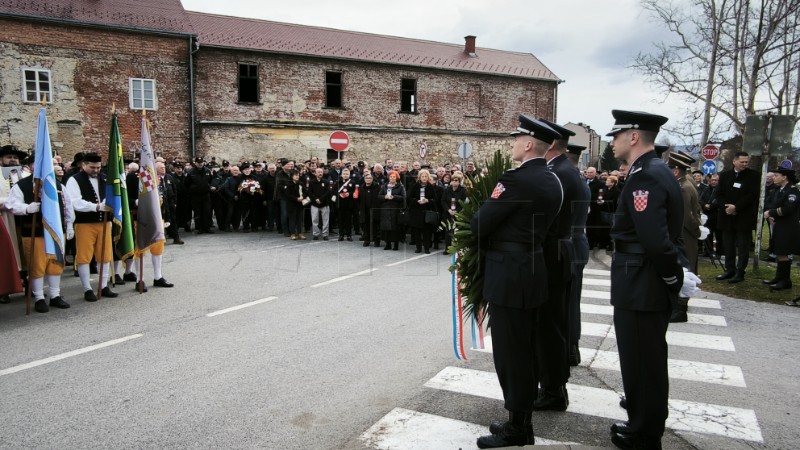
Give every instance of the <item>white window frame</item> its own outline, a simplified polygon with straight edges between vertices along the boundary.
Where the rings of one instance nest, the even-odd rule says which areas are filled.
[[[157,87],[155,79],[139,78],[129,78],[129,108],[136,111],[140,111],[143,109],[149,111],[157,111],[158,109]],[[152,82],[152,98],[145,98],[144,93],[148,91],[144,90],[145,82]],[[134,94],[135,90],[141,92],[141,98],[135,98]],[[152,101],[152,107],[146,107],[145,104],[148,100]],[[137,106],[134,103],[137,99],[141,104]],[[139,84],[139,89],[134,89],[136,84]]]
[[[50,70],[36,67],[21,67],[21,93],[23,102],[28,103],[38,103],[42,101],[42,94],[46,94],[46,103],[52,103],[53,99],[53,85],[52,74]],[[35,93],[36,99],[32,100],[28,98],[28,94],[32,92],[28,88],[26,74],[29,71],[34,71],[36,74],[36,84]],[[41,89],[40,73],[47,73],[48,82],[48,88],[46,91]]]

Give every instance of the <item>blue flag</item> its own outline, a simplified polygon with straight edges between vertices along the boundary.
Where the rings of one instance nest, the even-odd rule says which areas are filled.
[[[41,188],[40,195],[45,251],[47,257],[56,260],[59,264],[64,265],[64,235],[62,225],[62,213],[58,199],[58,187],[53,167],[53,160],[48,125],[46,117],[46,108],[41,107],[38,119],[34,158],[34,180],[38,180]]]

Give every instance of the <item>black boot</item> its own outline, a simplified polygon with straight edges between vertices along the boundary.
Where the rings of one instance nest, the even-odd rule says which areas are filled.
[[[535,401],[533,407],[535,411],[549,410],[556,411],[564,411],[567,409],[569,402],[567,395],[565,386],[560,386],[555,389],[541,389],[539,397]]]
[[[399,244],[396,240],[393,244],[393,248],[391,248],[395,251],[399,250]]]
[[[420,253],[422,252],[422,248],[421,246],[417,246],[415,250],[415,253]]]
[[[669,320],[670,323],[684,323],[688,321],[687,313],[688,309],[688,298],[676,297],[671,298],[672,310],[671,316]]]
[[[774,283],[769,285],[771,291],[775,291],[782,290],[791,289],[792,285],[790,276],[791,266],[791,261],[778,261],[778,265],[776,273],[776,277],[777,281]]]
[[[534,445],[534,435],[531,422],[532,413],[509,412],[509,420],[506,422],[494,422],[490,427],[491,435],[482,436],[477,439],[477,445],[479,449],[498,448],[513,446]]]

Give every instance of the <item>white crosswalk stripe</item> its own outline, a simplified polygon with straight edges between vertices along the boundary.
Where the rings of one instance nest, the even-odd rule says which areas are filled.
[[[666,426],[674,430],[727,436],[731,438],[759,442],[763,440],[754,410],[680,400],[669,400],[669,415]],[[498,400],[504,399],[495,373],[454,367],[447,367],[425,384],[426,387]],[[617,420],[627,420],[627,413],[618,405],[621,395],[611,390],[578,385],[568,384],[569,397],[574,400],[570,402],[567,412],[597,416]]]
[[[451,418],[395,407],[361,436],[361,440],[368,448],[383,449],[406,449],[475,448],[475,438],[488,433],[487,426],[462,421]],[[666,426],[674,431],[714,435],[754,442],[764,442],[755,412],[751,409],[676,399],[670,399]],[[426,388],[502,401],[502,392],[494,372],[454,367],[448,367],[425,383]],[[737,366],[692,360],[668,359],[669,379],[741,389],[747,387],[742,369]],[[570,413],[617,420],[627,420],[627,413],[618,406],[622,393],[613,390],[575,384],[567,384],[571,401],[566,412]],[[613,307],[609,304],[610,292],[601,289],[610,287],[610,270],[584,269],[581,311],[583,319],[600,316],[613,316]],[[669,346],[730,353],[736,351],[733,341],[729,336],[678,331],[684,324],[671,324],[666,337]],[[722,304],[718,300],[690,298],[687,327],[714,327],[707,330],[716,333],[727,328],[726,316],[718,314],[706,314],[704,310],[722,310]],[[619,354],[613,351],[581,347],[581,366],[596,370],[620,371]],[[616,339],[612,324],[582,321],[582,336]],[[486,336],[483,349],[471,349],[477,352],[492,353],[491,336]],[[537,436],[535,444],[577,445],[543,439]]]

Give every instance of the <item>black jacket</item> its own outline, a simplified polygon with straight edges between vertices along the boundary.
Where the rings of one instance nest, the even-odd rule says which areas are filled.
[[[330,205],[332,197],[335,195],[334,184],[330,181],[323,178],[320,181],[315,178],[309,182],[308,195],[311,200],[310,205],[321,208]]]
[[[725,231],[747,231],[754,230],[756,226],[758,204],[761,180],[758,172],[752,169],[746,168],[737,176],[734,170],[723,171],[720,175],[719,182],[713,200],[718,209],[717,224],[718,229]],[[726,215],[725,204],[734,204],[736,208],[736,215]]]

